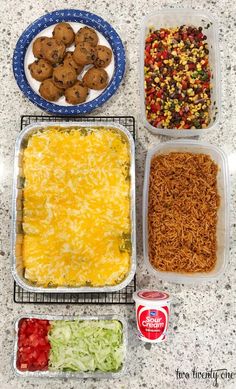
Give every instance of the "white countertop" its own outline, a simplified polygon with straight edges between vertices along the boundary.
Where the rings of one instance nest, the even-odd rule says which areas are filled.
[[[144,388],[197,389],[213,387],[214,379],[192,378],[192,372],[194,368],[199,372],[213,369],[224,369],[235,373],[234,379],[222,379],[219,372],[218,384],[220,388],[232,389],[236,387],[236,373],[235,363],[236,355],[236,311],[235,307],[236,295],[236,229],[235,206],[236,184],[236,123],[235,114],[236,54],[235,43],[236,27],[235,15],[236,9],[234,0],[205,1],[180,1],[122,0],[117,2],[84,0],[55,0],[51,2],[44,0],[37,2],[26,0],[10,0],[1,2],[1,52],[3,53],[1,86],[0,167],[1,219],[0,228],[1,232],[0,265],[1,288],[0,381],[0,389],[40,388],[67,389],[81,388],[92,389],[133,389]],[[10,220],[12,169],[14,143],[20,128],[20,116],[24,114],[42,114],[41,110],[28,101],[21,93],[14,79],[11,66],[13,50],[17,40],[24,29],[37,18],[47,12],[63,8],[75,8],[86,9],[103,17],[119,32],[126,46],[128,61],[126,76],[119,90],[110,101],[91,115],[134,115],[137,122],[138,135],[137,144],[137,194],[138,258],[137,281],[138,288],[155,288],[168,290],[173,297],[171,323],[168,342],[160,345],[149,345],[138,340],[135,325],[134,306],[37,305],[29,304],[22,305],[13,303],[13,281],[11,275],[10,236]],[[140,115],[138,53],[141,18],[154,8],[170,5],[189,7],[193,6],[210,11],[218,20],[220,29],[221,69],[222,73],[222,120],[218,128],[211,134],[206,133],[201,139],[220,146],[229,157],[231,180],[231,231],[229,264],[225,276],[215,283],[197,286],[188,286],[163,283],[149,274],[143,261],[142,251],[141,218],[141,207],[144,161],[147,148],[154,144],[168,139],[151,135],[143,126]],[[63,384],[58,380],[20,379],[15,377],[11,368],[11,363],[13,340],[13,322],[20,313],[32,313],[74,314],[121,313],[128,319],[129,331],[128,374],[117,381],[95,380],[80,381],[64,380]],[[176,369],[191,374],[189,378],[177,378]]]

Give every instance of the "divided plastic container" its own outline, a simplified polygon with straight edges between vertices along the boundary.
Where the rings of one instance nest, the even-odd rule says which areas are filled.
[[[141,33],[140,72],[140,77],[141,83],[140,87],[141,105],[141,112],[143,121],[146,128],[155,134],[165,135],[177,138],[178,137],[188,137],[199,136],[203,133],[216,128],[219,122],[221,114],[220,61],[219,47],[218,40],[218,25],[212,15],[205,11],[199,10],[175,8],[176,9],[167,9],[157,10],[146,16],[143,20]],[[211,120],[208,127],[203,129],[196,129],[182,130],[162,128],[156,128],[149,123],[146,117],[145,102],[144,79],[144,61],[145,39],[151,26],[156,29],[181,26],[185,24],[203,28],[203,33],[207,36],[207,40],[209,48],[209,62],[213,78],[211,80],[212,87],[211,96],[211,101],[212,103],[210,108]]]
[[[146,161],[143,194],[143,247],[145,260],[150,271],[160,279],[167,281],[179,283],[190,283],[206,281],[213,281],[219,278],[224,272],[228,263],[229,247],[229,235],[230,231],[229,220],[229,207],[230,199],[228,162],[227,157],[223,151],[215,145],[195,140],[179,140],[162,143],[150,149],[147,154]],[[220,198],[220,206],[218,210],[217,235],[217,260],[214,269],[208,273],[183,273],[159,271],[152,266],[149,260],[148,247],[148,203],[149,183],[150,167],[151,161],[154,155],[167,154],[171,152],[187,152],[199,154],[200,153],[208,154],[217,165],[219,168],[217,179],[217,185]]]

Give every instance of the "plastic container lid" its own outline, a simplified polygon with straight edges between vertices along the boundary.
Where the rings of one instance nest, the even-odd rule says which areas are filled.
[[[142,300],[142,302],[146,301],[147,302],[158,303],[162,303],[165,301],[170,301],[170,297],[168,293],[162,291],[150,290],[142,290],[138,291],[133,294],[133,298],[135,301],[140,303]]]

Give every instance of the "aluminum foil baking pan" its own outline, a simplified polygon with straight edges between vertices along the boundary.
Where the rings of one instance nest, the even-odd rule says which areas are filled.
[[[124,288],[129,284],[135,275],[136,265],[136,225],[135,202],[135,149],[133,137],[127,129],[118,123],[111,122],[102,123],[104,122],[60,122],[39,122],[28,126],[20,133],[16,141],[15,148],[13,184],[12,209],[11,243],[12,261],[12,274],[15,280],[20,287],[30,292],[45,293],[79,293],[115,292]],[[131,205],[130,210],[131,232],[131,258],[130,269],[125,279],[117,285],[100,287],[85,286],[71,287],[40,287],[32,283],[24,277],[24,270],[22,256],[23,228],[22,226],[23,216],[23,203],[22,199],[24,182],[22,163],[24,149],[27,147],[28,141],[31,136],[38,131],[42,131],[48,127],[54,126],[70,130],[76,128],[102,128],[114,129],[123,134],[126,138],[130,146],[130,199]]]
[[[16,375],[27,378],[31,377],[40,378],[58,378],[62,379],[66,378],[70,379],[101,378],[109,379],[113,378],[118,378],[125,374],[126,370],[127,354],[127,323],[125,319],[121,316],[117,315],[85,316],[61,316],[47,315],[29,314],[19,316],[15,322],[15,331],[14,348],[14,352],[12,360],[13,369]],[[18,329],[20,320],[26,318],[50,320],[89,320],[87,321],[96,320],[117,320],[122,323],[123,331],[123,354],[124,356],[122,368],[116,372],[103,372],[99,371],[91,372],[67,372],[43,371],[22,371],[18,369],[16,364],[17,360],[18,340]]]

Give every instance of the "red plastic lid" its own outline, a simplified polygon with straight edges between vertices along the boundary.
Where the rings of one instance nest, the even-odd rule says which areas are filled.
[[[168,297],[170,297],[168,293],[160,291],[152,291],[142,290],[138,292],[137,291],[137,296],[143,299],[148,300],[165,300],[170,298]]]

